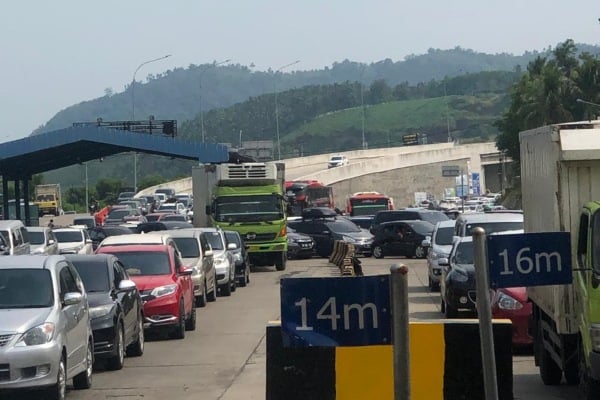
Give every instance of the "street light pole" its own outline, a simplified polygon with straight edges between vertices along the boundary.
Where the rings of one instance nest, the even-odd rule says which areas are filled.
[[[366,151],[365,130],[365,117],[364,96],[364,91],[363,76],[365,69],[364,65],[360,76],[360,85],[361,107],[361,114],[362,136],[362,149]]]
[[[206,142],[205,141],[204,121],[202,107],[202,77],[206,71],[210,69],[231,61],[232,60],[228,59],[217,63],[215,62],[203,68],[200,73],[199,80],[199,109],[201,121],[201,135],[202,143]]]
[[[277,146],[278,156],[278,160],[281,160],[280,133],[279,128],[279,116],[278,101],[278,97],[277,82],[275,82],[275,105],[276,127]],[[275,75],[282,70],[289,67],[299,63],[300,59],[293,62],[280,67],[275,71]]]
[[[171,54],[167,54],[167,55],[157,58],[146,61],[140,64],[135,70],[133,74],[131,86],[131,121],[135,120],[135,78],[137,73],[143,66],[147,64],[165,59],[171,56]],[[138,153],[134,152],[134,191],[137,192],[137,154]]]
[[[89,199],[88,180],[88,162],[85,162],[85,207],[88,207],[89,203]]]

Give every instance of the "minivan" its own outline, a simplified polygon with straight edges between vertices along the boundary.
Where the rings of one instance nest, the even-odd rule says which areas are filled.
[[[384,222],[398,221],[401,220],[422,220],[430,223],[433,225],[440,221],[444,221],[449,220],[448,216],[444,213],[440,211],[417,208],[405,208],[407,209],[393,210],[386,210],[378,211],[374,216],[370,230],[373,235],[378,225]]]
[[[485,230],[486,234],[523,229],[523,212],[516,211],[512,212],[497,212],[467,213],[461,214],[456,218],[454,235],[459,237],[472,236],[473,232],[471,231],[476,227],[481,227]]]
[[[6,241],[8,248],[8,253],[11,255],[30,255],[30,249],[29,234],[24,224],[19,220],[4,220],[0,222],[0,232]]]

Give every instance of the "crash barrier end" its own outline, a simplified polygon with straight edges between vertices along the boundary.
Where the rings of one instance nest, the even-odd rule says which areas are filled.
[[[267,327],[266,399],[304,400],[309,399],[330,400],[393,399],[393,351],[391,345],[344,347],[311,347],[295,348],[283,347],[283,337],[280,323],[272,322]],[[449,320],[415,321],[410,323],[410,353],[411,399],[421,400],[481,399],[485,398],[480,347],[478,320]],[[512,340],[512,326],[509,320],[493,320],[494,343],[499,400],[513,400]]]
[[[343,276],[352,276],[357,274],[354,268],[353,258],[355,257],[355,250],[354,245],[341,240],[335,240],[333,250],[328,262],[330,262],[337,266]]]

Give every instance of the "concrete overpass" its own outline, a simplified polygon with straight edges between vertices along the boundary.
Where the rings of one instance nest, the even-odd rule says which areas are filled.
[[[442,166],[456,165],[464,171],[481,172],[481,190],[499,191],[500,187],[497,173],[500,157],[494,142],[460,145],[445,143],[345,152],[339,153],[347,156],[350,161],[346,166],[328,169],[327,164],[331,154],[324,154],[283,160],[286,165],[286,180],[315,179],[333,187],[338,206],[342,208],[347,197],[356,191],[380,191],[393,197],[398,206],[404,206],[414,203],[414,192],[429,192],[439,198],[443,195],[443,188],[455,187],[455,177],[442,177]],[[152,194],[157,187],[172,187],[178,192],[191,192],[192,187],[191,178],[186,178],[159,185],[141,191],[139,195]],[[492,173],[484,172],[490,166]]]

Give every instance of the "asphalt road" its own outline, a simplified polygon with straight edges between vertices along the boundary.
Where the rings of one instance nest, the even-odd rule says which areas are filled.
[[[81,391],[70,390],[67,399],[133,399],[156,400],[169,399],[238,400],[265,399],[265,327],[268,321],[279,319],[279,279],[283,276],[339,276],[338,269],[328,265],[327,260],[315,258],[311,260],[291,261],[286,271],[279,273],[268,267],[252,273],[250,285],[245,288],[240,288],[230,297],[219,297],[215,303],[209,303],[206,308],[198,309],[198,322],[196,331],[188,333],[184,340],[155,340],[147,342],[144,356],[139,358],[127,358],[122,371],[97,371],[94,375],[93,389]],[[363,268],[366,274],[387,274],[392,263],[406,263],[409,267],[409,284],[410,290],[409,307],[411,319],[433,319],[442,318],[439,308],[439,293],[429,293],[427,286],[427,274],[425,261],[387,258],[382,260],[363,259]],[[514,398],[526,400],[572,399],[580,397],[577,388],[564,385],[553,387],[543,386],[530,354],[514,355]]]

